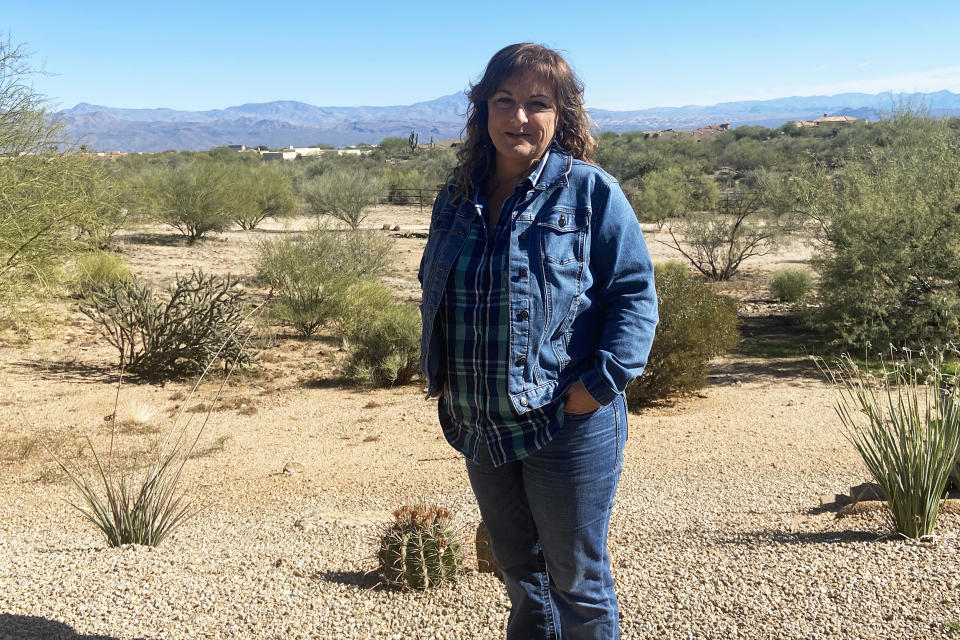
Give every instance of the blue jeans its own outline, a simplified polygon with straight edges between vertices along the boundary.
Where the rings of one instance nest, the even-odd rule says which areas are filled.
[[[626,406],[622,396],[617,396],[614,401],[587,415],[564,414],[564,426],[549,444],[523,459],[494,468],[487,447],[481,445],[476,462],[467,459],[467,471],[484,522],[490,534],[492,551],[501,569],[512,606],[507,629],[507,640],[607,640],[619,638],[618,609],[606,546],[611,511],[622,465],[623,448],[627,434]]]

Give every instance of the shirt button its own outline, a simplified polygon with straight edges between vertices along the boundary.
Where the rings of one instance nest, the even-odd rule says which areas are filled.
[[[520,403],[523,406],[527,406],[528,404],[528,400],[525,398],[521,398]]]
[[[526,240],[527,238],[527,232],[523,232],[519,235],[519,239],[522,240]]]
[[[521,320],[526,320],[529,316],[529,314],[527,310],[523,310],[519,312],[518,317]]]
[[[519,274],[521,277],[525,277],[527,274],[528,273],[526,268],[520,268],[519,270]]]
[[[517,359],[516,364],[517,366],[521,366],[525,365],[526,361],[527,360],[525,356],[521,356],[521,357]]]

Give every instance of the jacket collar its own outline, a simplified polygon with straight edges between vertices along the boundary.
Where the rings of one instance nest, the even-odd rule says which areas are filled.
[[[568,184],[568,176],[572,167],[572,157],[555,143],[553,143],[548,152],[544,165],[538,168],[538,176],[534,188],[541,191],[545,190],[554,185],[565,186]]]

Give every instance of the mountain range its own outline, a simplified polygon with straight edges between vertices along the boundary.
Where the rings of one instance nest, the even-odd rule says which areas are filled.
[[[420,143],[458,137],[462,131],[467,103],[464,93],[456,93],[433,100],[400,106],[321,107],[294,101],[255,103],[204,111],[187,111],[162,108],[126,109],[81,103],[53,115],[79,144],[101,151],[124,151],[199,150],[227,144],[266,145],[271,148],[325,144],[340,146],[362,143],[376,143],[388,136],[407,136],[412,130],[419,134]],[[847,93],[828,96],[787,97],[767,100],[754,100],[624,111],[590,109],[590,114],[600,131],[622,132],[636,130],[690,129],[725,122],[734,127],[746,124],[776,127],[790,120],[810,120],[823,115],[847,115],[870,120],[881,119],[898,105],[923,106],[933,115],[960,116],[960,94],[944,90],[930,93]]]

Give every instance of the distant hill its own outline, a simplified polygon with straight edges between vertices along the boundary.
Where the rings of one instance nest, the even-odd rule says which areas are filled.
[[[362,142],[376,143],[388,136],[405,136],[416,130],[422,142],[460,136],[467,104],[464,94],[456,93],[433,100],[402,106],[321,107],[294,101],[254,103],[206,111],[186,111],[161,108],[149,109],[123,109],[82,103],[53,115],[62,122],[74,139],[91,149],[128,151],[197,150],[228,144],[266,145],[273,148],[323,143],[343,146]],[[960,115],[960,95],[945,90],[931,93],[895,94],[888,92],[876,94],[849,93],[830,96],[793,97],[721,103],[707,106],[695,105],[626,111],[593,109],[589,112],[600,130],[623,132],[633,130],[693,129],[724,121],[735,127],[746,124],[776,127],[790,120],[809,120],[824,115],[850,115],[871,120],[879,119],[900,103],[926,107],[935,115]]]

